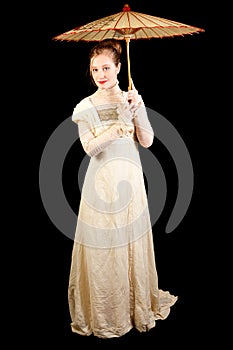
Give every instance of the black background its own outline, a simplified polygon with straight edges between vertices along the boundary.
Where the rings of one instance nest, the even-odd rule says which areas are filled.
[[[154,329],[144,335],[134,330],[119,339],[99,339],[93,336],[84,337],[71,333],[67,296],[68,279],[73,241],[60,232],[50,220],[41,202],[38,180],[35,193],[38,199],[34,224],[28,229],[31,233],[30,266],[33,270],[32,287],[28,293],[29,313],[27,328],[32,327],[33,342],[42,341],[45,346],[63,346],[67,349],[81,349],[85,346],[93,346],[101,349],[128,348],[135,345],[160,349],[173,347],[188,348],[209,340],[207,326],[211,321],[210,312],[212,305],[208,296],[209,292],[210,267],[207,241],[210,234],[207,228],[209,219],[206,210],[208,203],[208,192],[206,166],[206,156],[208,152],[208,141],[207,128],[209,121],[208,107],[209,69],[209,23],[208,12],[202,1],[129,1],[131,10],[181,22],[205,29],[204,33],[173,38],[130,41],[131,73],[135,86],[143,97],[146,106],[158,112],[172,123],[183,139],[190,153],[194,170],[194,190],[192,200],[185,217],[177,228],[169,234],[165,234],[165,227],[175,202],[177,191],[177,181],[175,167],[168,153],[156,138],[151,149],[161,164],[166,175],[168,190],[166,205],[160,218],[153,228],[156,259],[160,288],[168,290],[180,298],[165,321],[159,321]],[[88,67],[88,53],[93,44],[84,42],[75,43],[57,42],[51,39],[56,35],[99,18],[121,11],[124,3],[118,0],[82,2],[72,1],[62,3],[50,2],[36,19],[39,25],[38,40],[33,42],[32,80],[38,82],[39,92],[34,91],[32,100],[36,117],[33,138],[38,135],[35,147],[36,157],[31,157],[37,179],[42,152],[47,141],[57,126],[71,115],[74,107],[81,99],[92,92],[93,88],[86,74]],[[67,199],[76,213],[80,197],[76,190],[76,169],[84,154],[78,141],[68,154],[63,171],[63,184]],[[125,55],[123,50],[122,61],[123,66],[119,78],[121,87],[127,90],[127,76]]]

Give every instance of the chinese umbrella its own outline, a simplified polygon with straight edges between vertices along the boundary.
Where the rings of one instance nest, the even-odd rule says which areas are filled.
[[[204,29],[199,28],[178,22],[166,19],[132,11],[131,10],[128,4],[125,4],[121,12],[105,17],[104,17],[68,31],[53,38],[54,40],[67,41],[100,41],[109,38],[113,38],[126,41],[128,72],[129,91],[131,88],[130,58],[129,51],[129,46],[130,40],[145,39],[170,37],[179,36],[201,32],[204,32]]]

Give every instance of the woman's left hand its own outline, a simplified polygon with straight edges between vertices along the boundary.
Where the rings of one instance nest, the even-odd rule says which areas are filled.
[[[137,89],[136,89],[132,79],[131,80],[131,86],[132,86],[131,90],[128,91],[127,96],[129,102],[135,105],[137,105],[139,102],[139,95]]]
[[[136,90],[129,90],[127,94],[127,98],[130,103],[136,105],[138,104],[138,99],[139,101],[138,95],[138,91]]]
[[[125,96],[125,103],[122,103],[124,104],[118,106],[118,109],[119,119],[124,121],[125,122],[131,122],[135,116],[135,114],[138,109],[141,105],[142,103],[142,99],[134,85],[132,79],[131,80],[132,86],[132,90],[129,90]]]

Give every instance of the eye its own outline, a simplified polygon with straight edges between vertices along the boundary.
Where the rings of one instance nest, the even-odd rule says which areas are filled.
[[[106,71],[110,69],[110,67],[105,67],[103,68],[105,72]]]
[[[93,68],[92,71],[93,73],[97,72],[97,68]]]

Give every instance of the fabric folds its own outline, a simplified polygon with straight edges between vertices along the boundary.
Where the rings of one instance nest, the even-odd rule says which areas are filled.
[[[73,248],[68,290],[68,299],[71,318],[71,328],[73,332],[87,336],[91,334],[101,338],[121,337],[134,327],[141,332],[146,332],[155,326],[157,320],[167,319],[171,308],[178,298],[167,291],[159,290],[153,243],[153,236],[145,187],[139,151],[139,143],[144,147],[149,147],[153,138],[153,131],[151,127],[145,110],[138,113],[130,123],[122,125],[122,120],[119,116],[119,104],[126,102],[124,94],[117,85],[108,91],[99,90],[94,94],[80,102],[74,110],[72,120],[78,124],[80,140],[85,150],[95,141],[99,152],[89,153],[90,159],[82,189]],[[114,128],[114,133],[110,131]]]

